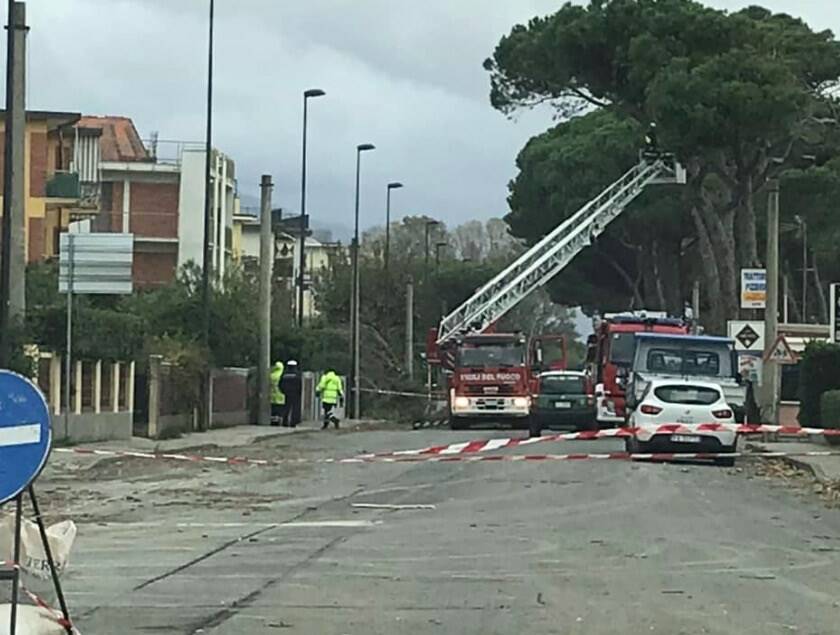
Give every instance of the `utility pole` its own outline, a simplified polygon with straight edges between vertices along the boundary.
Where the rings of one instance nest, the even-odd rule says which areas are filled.
[[[406,305],[405,360],[405,368],[409,379],[413,379],[414,375],[414,293],[414,288],[412,280],[410,278],[406,286]]]
[[[11,356],[10,323],[12,319],[22,318],[25,308],[25,196],[24,187],[25,165],[25,42],[27,28],[24,2],[8,1],[7,58],[4,165],[3,183],[4,187],[2,234],[0,238],[0,267],[2,271],[0,278],[0,366],[7,367]]]
[[[271,328],[271,288],[273,265],[273,238],[271,228],[271,208],[272,184],[270,175],[263,175],[261,181],[260,238],[260,271],[259,275],[260,335],[258,363],[259,400],[258,417],[258,425],[270,425],[270,350]]]
[[[692,302],[693,320],[695,325],[699,325],[700,313],[700,281],[696,279],[693,286],[692,297]]]
[[[209,7],[208,71],[206,105],[205,169],[203,258],[202,275],[202,293],[203,321],[202,338],[205,349],[209,352],[210,348],[210,273],[212,265],[211,240],[211,232],[215,233],[211,221],[211,200],[212,122],[213,74],[214,22],[214,0],[210,0]],[[212,404],[210,400],[210,372],[209,367],[201,380],[202,410],[199,426],[202,431],[209,427]]]
[[[769,193],[767,219],[766,285],[767,289],[765,315],[765,360],[767,360],[770,351],[775,344],[778,329],[779,269],[779,181],[773,178],[768,184]],[[764,362],[762,373],[762,414],[765,421],[772,424],[777,423],[778,413],[779,373],[778,364],[769,360]]]

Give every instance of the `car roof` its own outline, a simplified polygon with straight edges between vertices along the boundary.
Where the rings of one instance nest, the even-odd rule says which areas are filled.
[[[719,383],[711,381],[706,381],[689,378],[674,378],[670,379],[664,378],[651,378],[650,383],[652,388],[663,386],[694,386],[702,388],[713,388],[719,390],[722,394],[723,390]]]
[[[697,336],[661,333],[640,332],[635,334],[636,339],[643,340],[661,340],[665,339],[672,340],[678,340],[687,343],[722,343],[731,344],[735,342],[731,338],[716,336]]]

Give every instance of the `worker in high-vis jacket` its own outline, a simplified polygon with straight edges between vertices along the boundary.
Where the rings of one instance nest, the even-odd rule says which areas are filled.
[[[271,426],[279,426],[283,418],[286,402],[286,398],[280,386],[283,377],[284,369],[284,365],[282,361],[277,361],[272,368],[270,374],[271,421]]]
[[[335,373],[334,369],[330,368],[322,376],[316,389],[316,393],[321,397],[323,412],[323,424],[322,429],[327,429],[331,421],[336,429],[339,427],[339,419],[333,412],[336,406],[343,400],[344,394],[342,382],[341,378]]]

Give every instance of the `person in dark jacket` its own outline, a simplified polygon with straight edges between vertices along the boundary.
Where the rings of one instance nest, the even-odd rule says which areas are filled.
[[[282,425],[286,427],[295,427],[301,422],[302,379],[299,367],[295,360],[289,360],[286,364],[280,387],[286,398],[286,406],[283,415],[283,421]]]

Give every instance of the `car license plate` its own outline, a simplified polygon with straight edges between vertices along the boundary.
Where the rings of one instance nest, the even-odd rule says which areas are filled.
[[[556,409],[570,409],[572,405],[571,402],[561,401],[559,401],[554,404]]]
[[[670,441],[677,443],[698,443],[701,441],[701,437],[697,435],[682,435],[676,434],[671,436]]]

